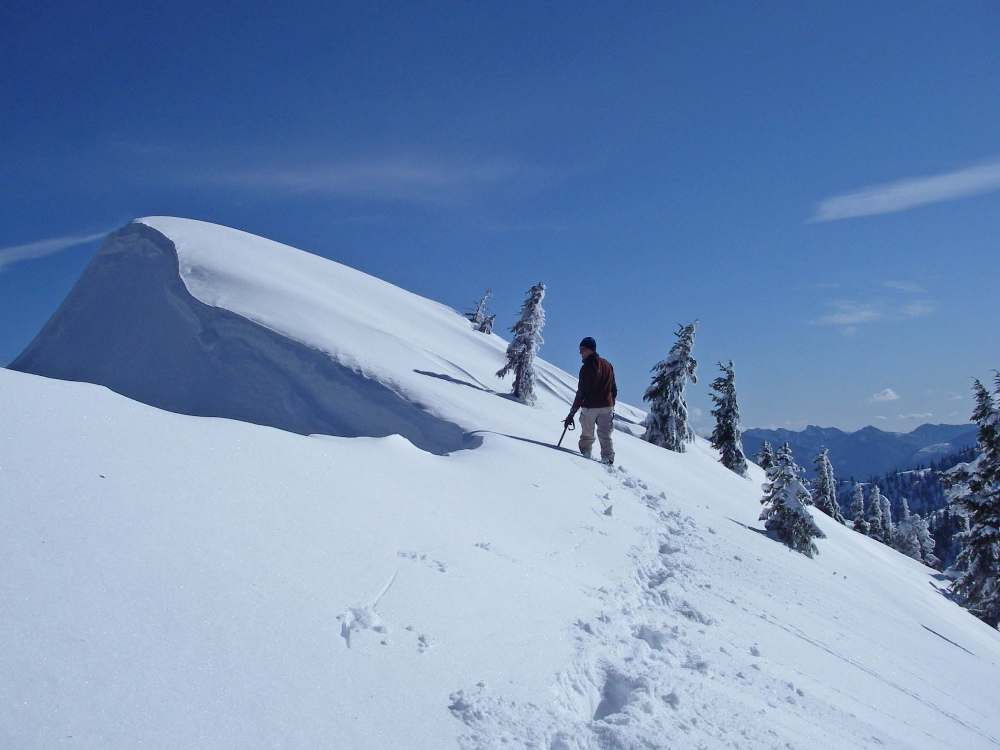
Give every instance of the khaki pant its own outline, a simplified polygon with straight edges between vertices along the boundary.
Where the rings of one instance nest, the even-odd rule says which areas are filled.
[[[613,427],[613,406],[597,408],[581,408],[580,417],[581,432],[579,440],[579,451],[585,456],[590,457],[592,448],[595,441],[595,427],[600,444],[602,460],[614,462],[614,453],[612,437]]]

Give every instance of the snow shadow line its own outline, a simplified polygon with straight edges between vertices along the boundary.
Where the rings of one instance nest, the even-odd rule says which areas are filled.
[[[452,376],[444,373],[438,373],[426,370],[414,369],[413,372],[429,377],[435,378],[453,384],[461,385],[467,387],[508,400],[519,405],[524,406],[522,402],[511,393],[501,393],[479,385]]]
[[[532,444],[574,456],[580,458],[585,458],[578,451],[533,439],[489,430],[474,430],[467,433],[468,435],[485,434],[492,434],[509,438],[515,440]]]
[[[437,373],[430,371],[415,369],[412,372],[426,376],[442,380],[450,383],[464,386],[488,393],[495,394],[496,392],[470,382],[453,377],[444,373]]]
[[[946,637],[929,627],[925,625],[921,624],[921,627],[949,643],[954,646],[971,655],[975,657],[975,654],[969,650],[957,643]]]
[[[737,520],[730,517],[726,519],[742,527],[747,530],[757,533],[768,538],[771,538],[767,531],[758,528],[752,527]]]

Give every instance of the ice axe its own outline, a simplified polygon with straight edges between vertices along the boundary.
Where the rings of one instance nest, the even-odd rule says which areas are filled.
[[[557,448],[560,448],[563,440],[568,429],[571,431],[575,430],[575,422],[566,421],[564,424],[564,428],[557,444]]]

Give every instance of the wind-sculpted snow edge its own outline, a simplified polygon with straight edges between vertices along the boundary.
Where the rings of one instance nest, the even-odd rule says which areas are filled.
[[[191,294],[179,273],[177,249],[171,239],[143,223],[133,223],[109,235],[59,309],[20,356],[10,365],[10,369],[59,379],[100,384],[130,398],[174,412],[196,416],[232,418],[301,434],[327,434],[345,437],[401,435],[423,450],[438,454],[479,446],[481,439],[404,398],[388,386],[338,362],[328,354],[291,339],[224,308],[206,305]]]

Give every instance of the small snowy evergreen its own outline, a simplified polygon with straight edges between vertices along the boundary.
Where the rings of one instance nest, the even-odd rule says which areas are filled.
[[[652,381],[642,399],[650,404],[643,439],[658,446],[683,453],[687,443],[693,440],[694,434],[688,422],[688,411],[684,395],[686,381],[697,382],[696,368],[698,363],[692,356],[692,352],[697,321],[679,327],[675,333],[677,339],[666,358],[654,367]]]
[[[869,528],[869,536],[880,541],[884,542],[888,541],[884,535],[883,508],[882,497],[879,485],[873,485],[870,493],[867,520]]]
[[[900,502],[899,516],[893,530],[893,545],[899,552],[922,562],[932,567],[938,564],[939,560],[933,553],[935,546],[935,542],[930,532],[928,522],[919,514],[910,512],[907,499],[903,497]]]
[[[492,295],[492,290],[488,288],[476,305],[473,311],[466,313],[466,316],[470,321],[476,330],[482,330],[483,325],[489,317],[488,308],[488,302]]]
[[[936,546],[936,542],[930,530],[929,520],[915,513],[911,515],[911,523],[913,524],[920,549],[921,560],[927,565],[931,567],[937,567],[941,562],[934,552]]]
[[[880,496],[882,525],[882,530],[881,534],[883,541],[887,544],[891,545],[894,532],[894,525],[892,517],[891,504],[889,498],[883,494]]]
[[[978,426],[977,438],[980,454],[974,462],[959,465],[948,473],[947,480],[951,489],[951,502],[969,516],[969,530],[960,535],[962,547],[955,566],[962,572],[953,585],[953,591],[961,597],[966,607],[975,615],[995,628],[1000,622],[1000,413],[997,409],[994,395],[977,379],[973,385],[976,404],[972,419]],[[1000,372],[995,376],[995,392],[1000,397]]]
[[[923,561],[923,557],[920,542],[918,538],[913,516],[910,512],[907,499],[904,497],[900,499],[899,516],[894,528],[892,538],[892,546],[901,553],[915,559]]]
[[[739,409],[735,389],[735,377],[733,364],[731,360],[728,364],[718,363],[723,373],[710,384],[714,392],[711,397],[715,405],[711,412],[717,421],[711,437],[711,443],[720,453],[720,462],[738,475],[746,477],[748,467],[742,445]]]
[[[815,459],[815,471],[816,477],[813,483],[812,501],[820,510],[841,523],[845,523],[837,497],[836,482],[832,465],[829,459],[829,450],[823,447]]]
[[[869,525],[865,517],[864,492],[863,486],[859,483],[855,482],[853,486],[850,509],[854,530],[862,534],[869,535],[870,531]]]
[[[485,334],[492,334],[496,315],[494,314],[488,314],[482,321],[477,328],[478,331]]]
[[[766,471],[774,465],[775,461],[774,453],[769,441],[764,440],[758,453],[756,459],[759,466]]]
[[[530,288],[521,308],[520,318],[511,329],[514,335],[506,351],[507,363],[495,374],[502,379],[513,370],[514,378],[512,394],[518,401],[530,405],[535,403],[534,385],[535,381],[534,361],[537,351],[543,342],[541,334],[545,321],[545,316],[542,304],[545,293],[545,283],[539,282]]]
[[[768,482],[763,485],[764,495],[761,501],[764,506],[759,519],[765,521],[765,528],[790,547],[810,557],[818,551],[813,539],[826,537],[815,523],[805,505],[810,495],[802,479],[802,469],[795,464],[790,446],[786,442],[778,451],[775,464],[768,472]]]

